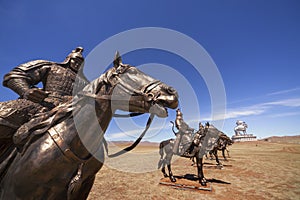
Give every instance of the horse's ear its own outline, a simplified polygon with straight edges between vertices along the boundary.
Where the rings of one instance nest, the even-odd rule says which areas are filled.
[[[117,68],[118,67],[121,62],[122,64],[122,59],[118,51],[116,51],[113,63],[115,65],[113,66]]]

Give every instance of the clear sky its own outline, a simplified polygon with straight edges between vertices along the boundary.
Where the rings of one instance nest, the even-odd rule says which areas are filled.
[[[85,48],[84,55],[87,56],[98,44],[119,33],[136,28],[151,27],[166,28],[183,34],[193,39],[203,47],[214,62],[221,76],[224,85],[226,96],[226,113],[224,125],[218,127],[230,136],[234,134],[233,130],[236,120],[243,120],[249,125],[248,132],[256,135],[261,138],[273,135],[299,135],[300,111],[300,3],[296,0],[261,0],[195,1],[158,0],[144,1],[131,0],[125,1],[120,0],[108,1],[58,1],[44,2],[31,0],[25,1],[11,0],[13,1],[0,1],[0,74],[1,78],[14,67],[27,61],[38,59],[43,59],[61,62],[72,49],[79,45]],[[132,65],[139,66],[147,72],[147,63],[155,63],[152,72],[155,77],[171,85],[176,85],[176,80],[168,72],[169,67],[176,69],[189,83],[180,84],[176,87],[180,96],[180,107],[184,115],[184,119],[193,127],[197,129],[199,120],[203,122],[211,119],[211,95],[205,81],[201,77],[196,77],[191,64],[173,53],[159,50],[145,49],[131,52],[123,56],[123,61]],[[169,121],[174,119],[174,111],[170,111],[170,117],[162,121],[157,120],[152,128],[163,127],[159,132],[148,135],[147,140],[156,141],[173,137]],[[113,121],[108,129],[107,136],[111,139],[124,139],[124,128],[119,128],[117,123]],[[1,86],[1,101],[11,100],[18,97],[12,91]],[[85,72],[90,80],[96,77],[94,70],[86,69]],[[135,121],[142,131],[146,119],[142,118]],[[129,126],[125,133],[135,133],[136,129]],[[191,88],[196,96],[185,96]],[[117,44],[114,48],[119,49]]]

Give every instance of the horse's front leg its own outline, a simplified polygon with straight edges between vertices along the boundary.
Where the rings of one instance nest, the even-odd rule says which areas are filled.
[[[199,158],[200,157],[196,156],[197,167],[199,182],[202,186],[206,186],[206,182],[207,182],[204,176],[203,171],[203,157]]]

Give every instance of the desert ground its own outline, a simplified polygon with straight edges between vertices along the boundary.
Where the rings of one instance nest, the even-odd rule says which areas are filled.
[[[212,188],[211,191],[192,189],[187,189],[177,188],[160,184],[159,183],[164,180],[161,171],[157,169],[157,163],[159,159],[158,148],[158,144],[154,143],[145,143],[138,146],[133,152],[131,156],[122,156],[116,159],[107,159],[106,163],[98,173],[94,185],[88,198],[90,200],[111,200],[122,199],[145,200],[149,199],[153,200],[168,199],[220,199],[224,200],[235,199],[233,200],[242,199],[256,200],[269,199],[300,199],[300,138],[287,139],[281,140],[277,138],[271,140],[235,143],[229,147],[230,153],[230,157],[226,162],[222,158],[223,168],[217,168],[215,160],[204,159],[204,172],[205,176],[209,181],[207,188]],[[201,186],[197,181],[187,178],[197,174],[197,170],[189,159],[174,156],[172,166],[173,174],[178,177],[178,182],[186,181],[196,186]],[[116,145],[109,150],[117,148]],[[218,156],[221,157],[221,151]]]

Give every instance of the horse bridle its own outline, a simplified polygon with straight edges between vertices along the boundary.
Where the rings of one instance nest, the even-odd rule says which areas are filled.
[[[140,90],[137,90],[133,88],[128,84],[123,81],[119,76],[114,76],[118,81],[114,84],[111,83],[111,81],[106,81],[113,87],[109,90],[114,90],[117,85],[123,88],[123,90],[127,92],[128,94],[132,94],[129,100],[139,100],[147,102],[150,102],[152,105],[156,103],[157,99],[160,95],[161,94],[160,92],[156,93],[157,94],[152,93],[153,89],[154,89],[162,83],[161,81],[157,80],[151,82],[145,86]],[[120,101],[128,101],[128,99],[124,98],[116,99],[118,98],[113,98],[113,95],[100,95],[88,93],[81,92],[77,95],[82,96],[89,97],[97,100],[101,100]],[[117,114],[112,116],[117,117],[127,117],[136,116],[145,113],[130,113],[132,114],[122,116],[122,115]],[[126,65],[126,69],[118,73],[115,73],[115,75],[118,75],[123,73],[127,71],[130,67]]]
[[[152,93],[153,89],[154,89],[161,84],[161,81],[157,80],[151,82],[142,88],[140,91],[133,88],[128,84],[123,81],[119,76],[113,76],[118,80],[117,84],[116,82],[112,88],[112,91],[117,85],[122,87],[128,94],[132,94],[132,95],[129,100],[141,100],[146,102],[150,102],[152,105],[156,103],[157,99],[160,95],[161,93],[159,92],[155,94]],[[103,139],[103,143],[108,157],[111,158],[116,157],[130,151],[136,147],[145,135],[151,124],[155,115],[155,114],[151,113],[147,121],[147,123],[144,130],[134,143],[133,143],[129,146],[113,154],[108,155],[108,145],[105,139],[104,137]],[[112,98],[112,95],[104,95],[98,96],[97,94],[85,93],[79,93],[79,96],[83,96],[100,100],[107,100],[112,101],[116,100],[118,101],[122,100],[127,101],[125,97],[125,99],[116,99]],[[131,113],[126,115],[122,114],[113,114],[113,117],[133,117],[141,115],[146,113]],[[131,66],[126,66],[126,69],[119,72],[114,75],[118,75],[123,73],[127,71],[130,67]],[[110,81],[108,81],[111,85],[112,85]],[[138,95],[140,96],[135,96]]]
[[[154,89],[161,84],[162,84],[162,82],[158,80],[153,81],[146,85],[140,90],[137,90],[133,88],[128,84],[123,81],[119,76],[113,76],[119,81],[112,87],[112,91],[118,84],[118,86],[123,88],[128,94],[132,94],[133,95],[129,98],[132,100],[143,100],[147,102],[151,102],[151,104],[155,104],[155,103],[160,95],[161,93],[159,92],[155,94],[151,92]],[[130,67],[131,66],[126,66],[126,69],[116,74],[117,75],[121,74],[127,71]]]

